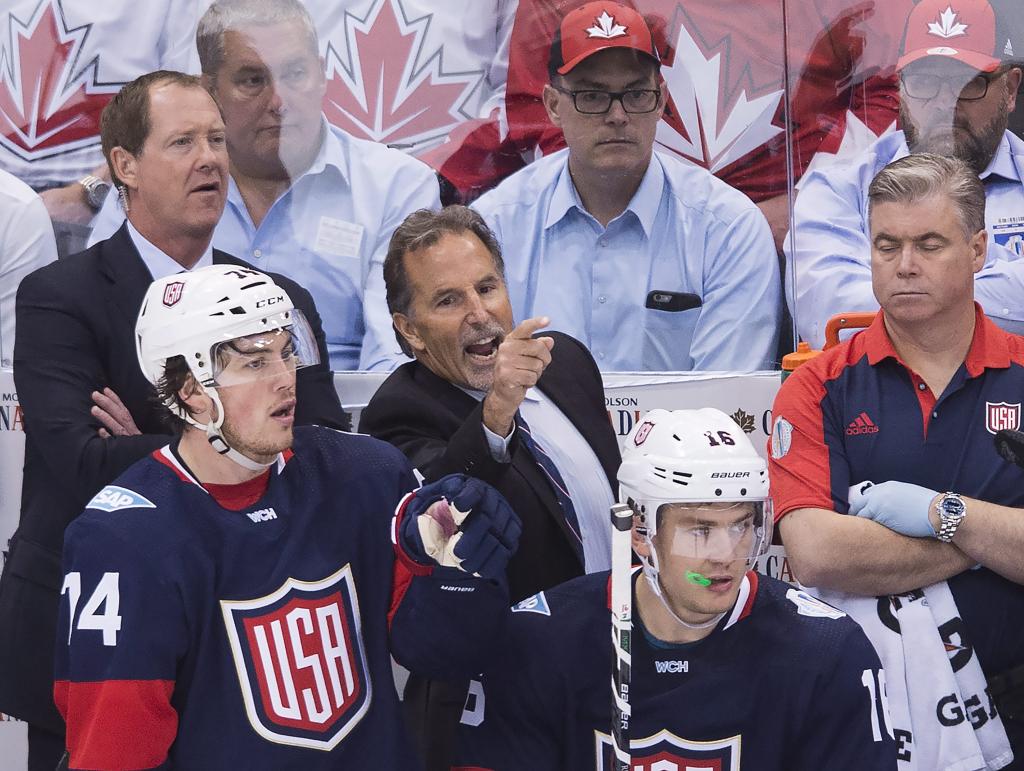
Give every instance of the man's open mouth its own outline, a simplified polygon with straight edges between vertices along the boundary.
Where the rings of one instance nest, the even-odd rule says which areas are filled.
[[[496,336],[491,337],[465,346],[464,349],[470,356],[477,358],[488,359],[495,354],[500,343],[500,339]]]

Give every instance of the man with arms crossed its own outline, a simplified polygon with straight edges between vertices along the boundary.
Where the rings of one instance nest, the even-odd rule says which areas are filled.
[[[885,665],[901,760],[910,768],[981,767],[1002,768],[1012,755],[998,719],[1000,713],[1017,755],[1024,754],[1020,717],[998,708],[1012,696],[1004,684],[1024,662],[1024,639],[1019,620],[1024,614],[1024,471],[998,456],[992,437],[1000,428],[1019,428],[1024,380],[1024,339],[998,329],[974,300],[975,275],[986,262],[985,187],[965,162],[939,155],[909,155],[884,167],[869,187],[872,289],[882,310],[869,328],[806,364],[784,383],[775,401],[770,464],[773,499],[782,536],[795,576],[850,612],[869,634]],[[940,651],[935,659],[925,658],[933,647]],[[922,617],[932,628],[910,621]],[[916,662],[930,662],[915,673]]]

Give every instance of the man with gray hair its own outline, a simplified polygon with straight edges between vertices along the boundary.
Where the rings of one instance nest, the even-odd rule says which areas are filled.
[[[1024,670],[1024,638],[1019,621],[1024,613],[1024,470],[1001,459],[992,438],[1000,429],[1020,429],[1024,372],[1024,340],[997,327],[974,300],[975,276],[984,266],[989,235],[984,227],[985,187],[965,161],[934,155],[909,155],[884,167],[868,188],[872,289],[882,310],[868,329],[810,361],[784,383],[774,403],[769,468],[776,517],[795,577],[847,611],[865,628],[886,667],[893,728],[906,769],[961,768],[1008,768],[1014,752],[1024,754],[1020,680]]]
[[[922,0],[910,11],[899,66],[901,130],[887,134],[850,161],[812,172],[801,180],[790,237],[784,243],[788,267],[787,298],[801,338],[815,347],[822,347],[826,322],[833,314],[875,310],[878,306],[871,294],[870,241],[867,216],[869,183],[886,164],[912,153],[930,152],[963,159],[983,181],[987,200],[985,224],[989,234],[985,264],[975,277],[977,299],[989,317],[1008,331],[1024,332],[1024,169],[1024,141],[1006,129],[1022,79],[1019,63],[1024,43],[1013,26],[1016,9],[1003,8],[999,17],[987,0],[965,0],[950,7],[948,0]]]
[[[439,189],[435,175],[425,164],[375,142],[358,139],[328,124],[321,111],[326,85],[315,26],[300,0],[217,0],[198,22],[197,43],[204,83],[217,102],[224,119],[230,166],[227,203],[214,235],[214,246],[249,261],[260,270],[278,272],[309,288],[321,313],[332,370],[390,368],[403,359],[394,340],[385,301],[382,266],[390,234],[412,210],[439,207]],[[103,238],[118,226],[123,215],[109,199],[94,229],[93,240]]]

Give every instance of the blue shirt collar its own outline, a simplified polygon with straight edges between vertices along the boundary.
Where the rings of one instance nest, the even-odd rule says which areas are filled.
[[[212,238],[200,258],[192,268],[187,269],[153,244],[138,232],[129,220],[125,220],[129,236],[154,280],[160,279],[171,275],[212,265]]]
[[[647,237],[651,235],[660,204],[665,182],[665,172],[656,153],[652,153],[652,157],[641,183],[626,209],[634,215],[640,223]],[[547,211],[544,227],[548,229],[562,220],[574,208],[581,212],[588,214],[573,183],[568,165],[569,153],[566,153],[564,162],[557,176]]]
[[[984,180],[993,175],[1010,181],[1024,182],[1016,167],[1007,134],[1005,132],[989,165],[979,177]],[[901,130],[900,135],[900,144],[891,160],[896,161],[908,156],[910,152],[905,136]]]

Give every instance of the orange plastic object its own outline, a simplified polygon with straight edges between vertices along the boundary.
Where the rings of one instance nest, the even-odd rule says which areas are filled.
[[[827,323],[825,333],[825,342],[824,349],[826,350],[839,344],[839,331],[845,329],[867,328],[873,322],[876,315],[876,312],[856,312],[858,313],[838,314],[832,317]]]
[[[811,349],[809,343],[802,341],[798,343],[797,350],[783,356],[782,363],[783,376],[786,376],[800,366],[821,353],[821,351]]]

